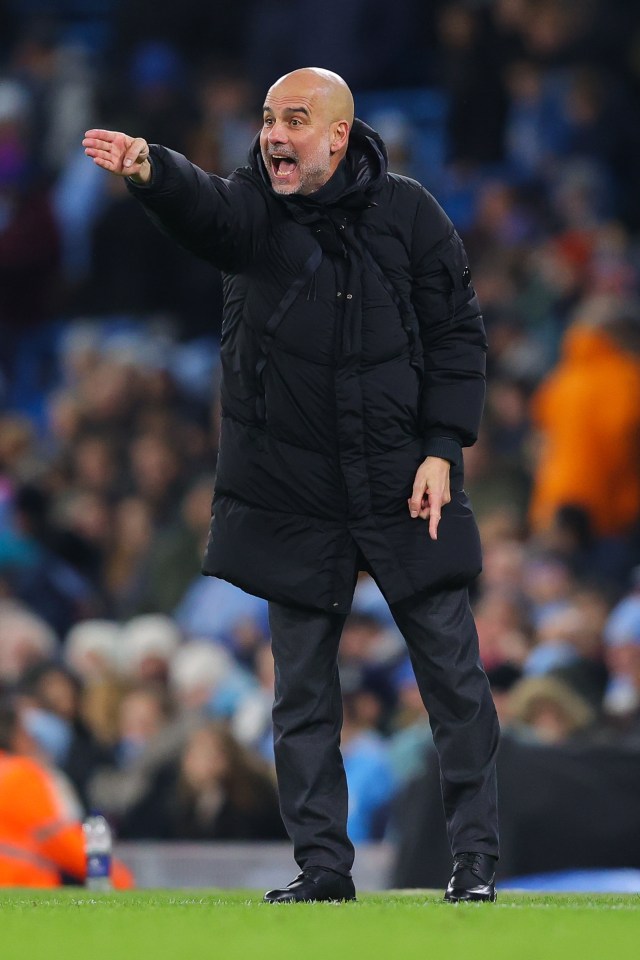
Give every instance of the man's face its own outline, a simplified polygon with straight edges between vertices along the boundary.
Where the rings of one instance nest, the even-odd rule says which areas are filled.
[[[321,96],[313,91],[296,89],[285,83],[280,83],[271,88],[266,97],[260,141],[262,156],[274,190],[281,195],[301,194],[306,195],[315,192],[329,180],[340,160],[332,148],[333,124],[329,122]]]

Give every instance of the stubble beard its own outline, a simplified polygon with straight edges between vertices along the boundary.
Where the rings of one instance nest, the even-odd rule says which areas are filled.
[[[298,185],[279,183],[274,176],[270,176],[271,183],[275,192],[281,195],[308,195],[318,191],[331,177],[331,156],[329,134],[326,141],[319,143],[315,151],[303,162],[299,161],[296,154],[292,154],[297,161]],[[268,164],[263,151],[263,161]],[[269,164],[268,171],[272,169]]]

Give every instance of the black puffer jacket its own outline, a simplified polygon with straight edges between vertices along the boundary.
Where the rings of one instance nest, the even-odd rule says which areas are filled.
[[[130,188],[160,226],[183,245],[224,270],[222,429],[210,538],[203,570],[268,599],[343,613],[351,607],[354,561],[360,550],[388,600],[394,602],[426,589],[466,583],[481,566],[478,532],[462,483],[460,446],[474,443],[484,398],[485,334],[462,243],[440,206],[419,183],[387,172],[385,146],[374,131],[356,120],[346,158],[328,183],[313,196],[278,196],[270,187],[256,139],[248,166],[225,179],[207,175],[171,150],[153,146],[151,185]],[[444,456],[452,462],[452,502],[444,508],[437,541],[430,540],[426,522],[410,519],[407,505],[417,468],[427,454]]]

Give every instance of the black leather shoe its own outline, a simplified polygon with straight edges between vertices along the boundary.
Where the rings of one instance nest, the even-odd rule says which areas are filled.
[[[495,902],[496,898],[495,883],[495,858],[488,855],[472,853],[463,853],[454,858],[453,872],[444,896],[445,902]]]
[[[334,902],[355,900],[355,888],[351,878],[320,867],[309,867],[301,872],[286,888],[274,889],[265,893],[263,901],[271,903],[328,901]]]

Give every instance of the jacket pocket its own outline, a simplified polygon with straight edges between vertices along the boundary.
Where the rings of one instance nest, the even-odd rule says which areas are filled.
[[[456,311],[468,301],[470,294],[469,289],[471,285],[471,274],[467,255],[461,239],[455,230],[443,251],[438,255],[438,259],[447,274],[450,283],[449,302],[450,309],[449,314],[450,322],[454,319]]]

